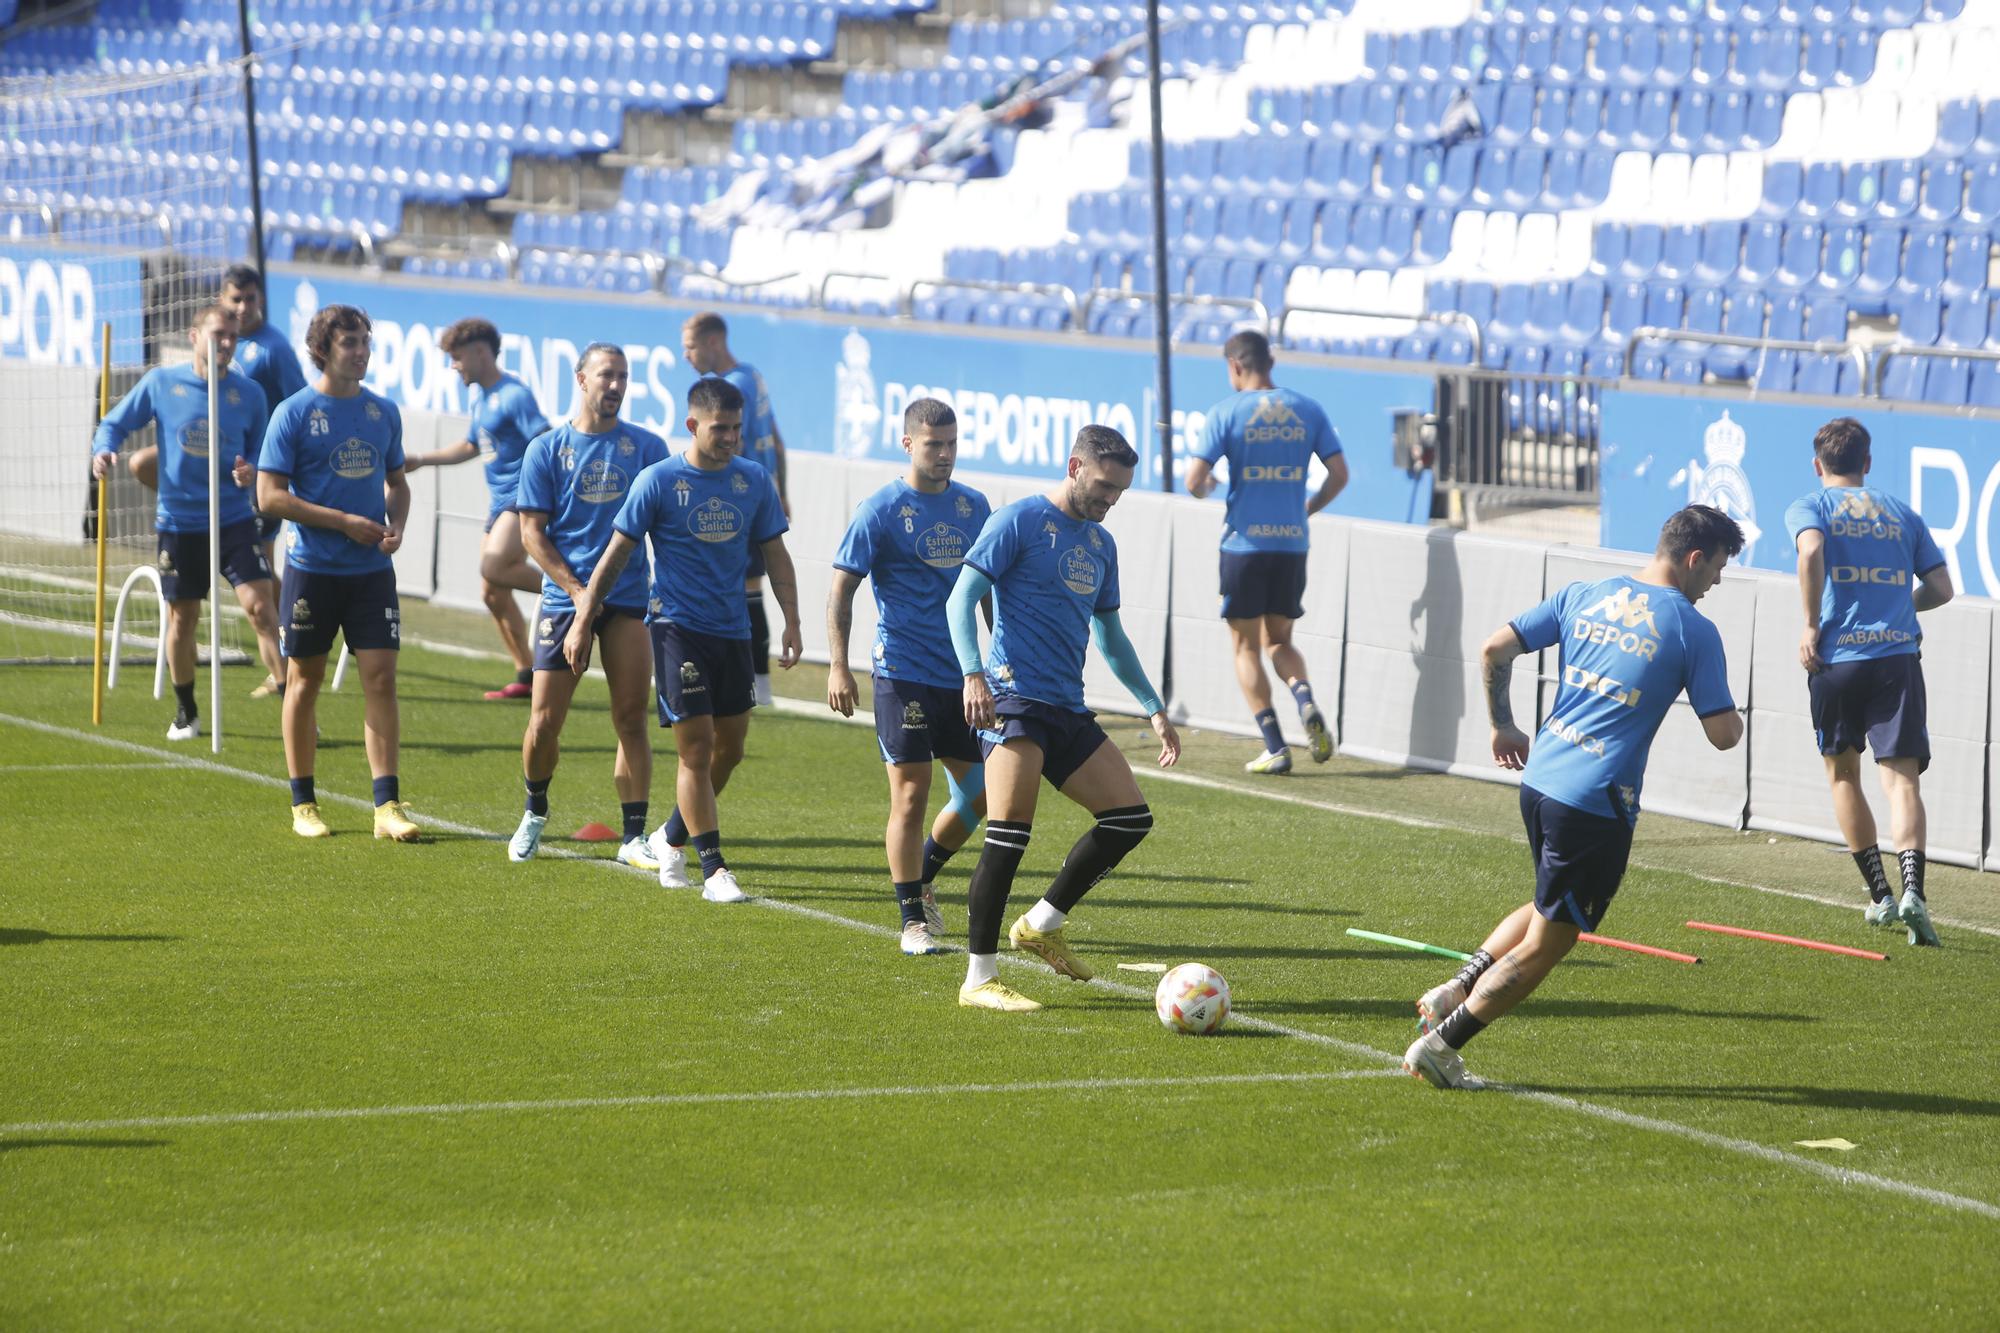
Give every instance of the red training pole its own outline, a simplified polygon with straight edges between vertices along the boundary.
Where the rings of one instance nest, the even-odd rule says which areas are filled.
[[[1579,937],[1581,941],[1633,952],[1686,964],[1700,964],[1701,957],[1583,932]]]
[[[1746,938],[1777,942],[1831,953],[1878,961],[1888,961],[1888,955],[1833,944],[1776,934],[1688,920],[1685,924],[1687,928]]]

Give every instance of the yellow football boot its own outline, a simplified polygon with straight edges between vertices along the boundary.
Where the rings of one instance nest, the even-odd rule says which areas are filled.
[[[1043,1006],[1031,999],[1018,993],[994,978],[975,986],[963,986],[959,993],[958,1002],[961,1007],[988,1009],[1003,1012],[1031,1012],[1040,1010]]]
[[[1014,922],[1009,931],[1009,942],[1014,948],[1034,953],[1058,973],[1079,981],[1088,981],[1094,978],[1094,971],[1071,951],[1061,928],[1045,932],[1037,930],[1028,925],[1025,914]]]
[[[296,835],[306,838],[323,838],[331,836],[331,830],[321,817],[316,802],[306,802],[292,806],[293,829]]]
[[[401,801],[390,801],[376,807],[374,811],[374,836],[378,839],[390,839],[401,842],[416,842],[420,836],[420,829],[409,817],[407,808]]]

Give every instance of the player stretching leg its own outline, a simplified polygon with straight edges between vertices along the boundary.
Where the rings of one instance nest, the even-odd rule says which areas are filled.
[[[1950,572],[1924,520],[1899,498],[1865,485],[1872,439],[1859,421],[1839,417],[1823,426],[1814,439],[1814,467],[1823,487],[1789,506],[1785,521],[1798,553],[1798,575],[1806,622],[1798,653],[1808,678],[1812,720],[1831,787],[1836,817],[1871,898],[1865,917],[1872,924],[1904,923],[1912,946],[1939,945],[1924,896],[1926,817],[1919,779],[1930,758],[1918,613],[1946,604],[1954,594]],[[1901,904],[1882,864],[1876,821],[1860,784],[1860,754],[1871,743],[1890,807],[1891,837],[1899,852]]]
[[[317,737],[316,704],[335,634],[343,635],[358,664],[364,692],[365,746],[373,780],[374,836],[410,843],[421,834],[401,800],[398,775],[399,721],[396,681],[400,612],[392,556],[400,547],[410,503],[398,407],[363,387],[371,350],[371,323],[364,312],[334,304],[314,314],[306,336],[309,356],[321,374],[317,384],[289,399],[273,413],[260,460],[258,481],[261,512],[291,522],[280,594],[280,640],[289,667],[283,711],[283,737],[291,782],[294,832],[305,837],[329,836],[317,806],[314,777]]]
[[[785,514],[789,516],[784,445],[777,427],[765,381],[753,365],[736,360],[729,350],[726,321],[716,313],[701,313],[687,320],[682,333],[683,352],[690,367],[703,377],[718,377],[730,381],[745,398],[744,419],[739,448],[742,455],[760,464],[774,478]],[[745,581],[745,594],[751,626],[755,703],[768,706],[771,702],[769,632],[763,593],[765,570],[761,549],[753,548]]]
[[[1138,702],[1161,742],[1160,767],[1177,762],[1181,744],[1119,620],[1117,548],[1101,522],[1131,483],[1138,456],[1117,430],[1092,424],[1078,431],[1063,480],[1049,492],[1007,505],[994,514],[968,555],[947,605],[952,639],[963,678],[966,721],[982,731],[990,822],[969,891],[969,968],[958,998],[961,1006],[1018,1012],[1042,1007],[997,979],[998,934],[1011,886],[1028,844],[1041,779],[1091,813],[1096,823],[1079,838],[1044,896],[1008,932],[1012,945],[1037,954],[1061,975],[1087,981],[1095,974],[1069,948],[1063,931],[1069,913],[1151,830],[1153,818],[1126,760],[1084,707],[1082,677],[1086,643],[1091,640]],[[982,667],[974,609],[990,590],[998,603],[990,656]]]
[[[722,854],[716,800],[740,761],[753,703],[748,616],[740,591],[752,544],[762,549],[785,620],[781,666],[789,668],[799,659],[800,639],[794,572],[781,536],[787,528],[775,485],[764,469],[736,456],[743,409],[741,394],[725,380],[700,380],[689,392],[687,426],[693,441],[689,451],[646,469],[632,487],[615,519],[615,532],[576,608],[579,626],[591,622],[641,540],[650,540],[654,578],[648,609],[661,725],[673,727],[677,749],[676,808],[649,840],[664,887],[687,887],[685,846],[692,840],[701,864],[706,900],[724,903],[747,899]],[[581,633],[571,629],[572,658]]]
[[[581,355],[575,372],[579,392],[576,418],[533,440],[522,462],[514,501],[526,550],[547,574],[538,616],[531,716],[522,744],[526,810],[507,850],[511,862],[535,856],[549,812],[548,792],[558,759],[560,736],[578,680],[588,665],[593,638],[601,641],[617,749],[613,775],[621,806],[623,837],[617,860],[648,870],[659,869],[644,840],[653,763],[645,716],[652,667],[650,639],[644,624],[647,574],[643,566],[630,566],[607,592],[593,620],[579,621],[575,605],[612,535],[616,513],[641,470],[669,457],[660,437],[617,419],[629,382],[628,358],[616,344],[592,343]]]
[[[198,311],[188,333],[195,354],[192,366],[151,369],[100,423],[93,440],[93,475],[107,478],[122,440],[152,421],[162,444],[146,451],[165,458],[153,471],[158,487],[156,519],[162,592],[169,605],[164,648],[177,701],[177,714],[167,733],[169,741],[191,740],[200,734],[195,687],[198,621],[202,600],[209,595],[209,454],[208,383],[212,361],[216,374],[221,456],[232,460],[220,490],[221,567],[256,634],[261,659],[272,673],[280,669],[272,569],[263,552],[249,490],[267,422],[266,398],[256,383],[229,367],[236,342],[235,317],[218,305]]]
[[[1673,514],[1663,526],[1653,559],[1635,575],[1573,583],[1495,632],[1482,651],[1494,759],[1503,768],[1524,770],[1519,800],[1536,874],[1535,898],[1503,919],[1460,973],[1417,1000],[1426,1031],[1403,1056],[1404,1070],[1441,1088],[1477,1088],[1458,1053],[1466,1043],[1533,992],[1585,931],[1595,930],[1619,886],[1628,860],[1647,753],[1667,710],[1684,689],[1714,748],[1727,751],[1740,741],[1745,727],[1729,690],[1721,636],[1693,605],[1716,583],[1744,540],[1737,524],[1718,510],[1697,504]],[[1510,698],[1512,662],[1523,653],[1558,646],[1562,688],[1533,748],[1514,723]]]
[[[1245,765],[1250,773],[1289,773],[1292,762],[1279,726],[1263,661],[1265,654],[1294,696],[1315,763],[1331,758],[1334,739],[1314,701],[1304,658],[1292,642],[1293,624],[1302,616],[1309,538],[1306,518],[1328,506],[1348,481],[1348,467],[1337,436],[1319,405],[1301,394],[1273,385],[1271,348],[1263,335],[1245,330],[1230,337],[1223,348],[1233,395],[1208,412],[1201,447],[1187,469],[1188,493],[1203,498],[1214,489],[1213,466],[1226,456],[1229,469],[1227,516],[1220,556],[1223,617],[1229,626],[1237,678],[1265,743],[1265,753]],[[1325,464],[1325,480],[1308,500],[1304,487],[1313,457]]]
[[[905,409],[903,445],[910,459],[909,472],[862,501],[836,555],[827,613],[830,656],[827,703],[842,716],[852,716],[859,693],[847,664],[853,600],[862,578],[872,578],[879,616],[873,659],[873,701],[878,742],[888,773],[891,803],[884,843],[902,923],[901,949],[906,955],[932,954],[944,926],[931,885],[939,866],[964,843],[981,818],[983,780],[977,739],[965,722],[961,678],[950,652],[945,606],[960,568],[992,510],[984,495],[951,479],[957,451],[957,420],[949,405],[922,397]],[[938,816],[925,847],[923,821],[931,786],[933,758],[943,763],[952,782],[953,800]]]
[[[483,695],[487,700],[528,699],[536,672],[554,669],[535,665],[528,629],[514,595],[515,591],[542,592],[546,582],[529,562],[520,517],[512,508],[523,458],[529,443],[550,429],[527,385],[498,369],[501,338],[494,325],[483,319],[465,318],[447,327],[437,338],[463,383],[472,388],[470,437],[446,449],[408,456],[406,471],[461,464],[485,453],[489,504],[481,555],[482,596],[517,672],[514,680]]]

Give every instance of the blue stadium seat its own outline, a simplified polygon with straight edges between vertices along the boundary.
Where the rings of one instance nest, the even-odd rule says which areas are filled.
[[[1664,242],[1663,230],[1657,223],[1630,224],[1627,230],[1625,252],[1620,262],[1619,274],[1632,278],[1649,278],[1658,268],[1663,254]]]
[[[1823,235],[1821,225],[1810,221],[1795,221],[1785,225],[1777,268],[1769,280],[1780,288],[1801,289],[1813,283],[1819,273]]]
[[[1702,243],[1702,228],[1695,224],[1675,224],[1661,229],[1661,247],[1659,259],[1654,267],[1655,275],[1664,279],[1681,280],[1689,278],[1695,270]]]
[[[1941,288],[1944,280],[1946,255],[1946,238],[1943,232],[1933,229],[1912,229],[1905,242],[1903,272],[1898,285],[1901,290]]]
[[[1962,229],[1953,232],[1949,239],[1949,250],[1942,289],[1948,299],[1957,302],[1976,294],[1983,294],[1987,288],[1991,254],[1991,235],[1985,230]]]
[[[1835,211],[1839,203],[1842,176],[1840,165],[1830,162],[1815,162],[1804,167],[1799,198],[1789,211],[1790,216],[1809,219],[1826,217]]]
[[[1766,304],[1760,291],[1739,288],[1729,292],[1719,331],[1735,337],[1762,338]],[[1705,371],[1719,379],[1737,381],[1749,378],[1751,349],[1714,344],[1708,348],[1704,360]]]
[[[1940,341],[1943,345],[1971,349],[1983,348],[1987,344],[1990,318],[1990,299],[1982,294],[1970,294],[1950,299],[1943,312]]]
[[[1964,164],[1956,159],[1948,159],[1927,165],[1924,172],[1917,212],[1922,221],[1949,222],[1958,216],[1963,201],[1965,178]]]
[[[1693,276],[1700,281],[1717,285],[1735,277],[1739,264],[1742,245],[1743,225],[1734,221],[1716,221],[1702,225],[1699,252],[1693,265]]]

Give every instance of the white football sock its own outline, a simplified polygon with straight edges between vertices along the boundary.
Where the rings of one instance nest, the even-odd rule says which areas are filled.
[[[966,980],[964,984],[966,988],[976,987],[997,978],[997,954],[970,954]]]
[[[1027,913],[1026,920],[1029,927],[1035,930],[1045,932],[1062,928],[1066,920],[1068,914],[1053,907],[1045,898],[1037,902]]]

